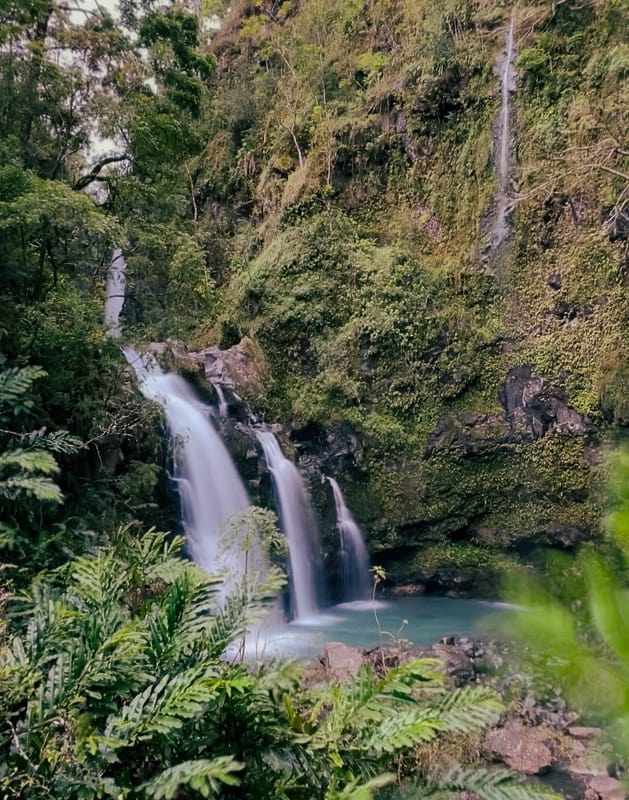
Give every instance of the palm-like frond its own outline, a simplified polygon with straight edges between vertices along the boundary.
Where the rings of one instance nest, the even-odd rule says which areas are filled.
[[[47,375],[46,371],[39,367],[33,366],[28,366],[21,368],[10,368],[0,372],[0,418],[8,413],[16,415],[33,408],[33,399],[27,396],[34,381]]]
[[[472,794],[483,800],[560,800],[560,796],[548,787],[523,783],[522,779],[505,769],[477,768],[467,768],[458,766],[444,773],[436,772],[419,782],[415,782],[400,796],[416,799],[424,798],[434,800],[455,800],[463,791]]]
[[[82,441],[77,437],[72,435],[65,430],[49,431],[44,427],[40,429],[23,434],[20,438],[20,445],[30,448],[38,448],[65,455],[70,455],[76,453],[82,446]]]
[[[446,692],[440,699],[434,710],[434,714],[442,723],[446,730],[465,733],[481,730],[496,722],[500,714],[504,709],[503,704],[493,691],[484,687],[462,687],[462,688]]]
[[[156,734],[168,734],[182,727],[184,721],[198,716],[215,696],[217,689],[217,684],[207,667],[190,669],[173,676],[166,674],[156,683],[149,686],[133,698],[129,704],[124,707],[121,713],[110,718],[105,735],[109,744],[117,746],[127,746],[138,740],[149,738]]]
[[[55,474],[59,472],[59,468],[53,456],[48,452],[38,449],[32,449],[28,450],[21,448],[10,450],[0,454],[0,470],[12,470],[19,471],[23,473],[40,473],[46,475]]]
[[[16,500],[25,495],[38,501],[60,503],[64,499],[60,489],[50,478],[27,475],[16,475],[9,478],[0,480],[0,496],[10,500]]]
[[[171,800],[179,795],[182,787],[187,787],[198,792],[207,798],[215,797],[220,793],[221,785],[237,786],[240,781],[236,773],[245,767],[228,755],[211,759],[200,759],[187,761],[165,770],[141,787],[149,797],[159,800]]]

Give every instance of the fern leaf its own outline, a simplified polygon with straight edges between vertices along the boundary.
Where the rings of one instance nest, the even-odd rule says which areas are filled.
[[[23,368],[11,368],[0,372],[0,413],[0,417],[6,414],[7,410],[16,416],[22,412],[30,410],[35,402],[30,398],[25,396],[29,392],[34,381],[47,375],[46,371],[37,366],[28,366]]]
[[[199,716],[216,694],[215,684],[207,674],[207,669],[200,670],[195,668],[174,676],[164,675],[159,682],[150,686],[134,698],[129,705],[125,706],[119,716],[111,718],[107,727],[106,736],[111,739],[118,739],[120,747],[127,745],[138,739],[147,739],[156,734],[166,735],[182,727],[184,721]]]
[[[0,469],[15,469],[27,473],[40,473],[46,475],[51,475],[59,472],[59,468],[53,456],[48,452],[37,449],[27,450],[20,448],[0,454]]]
[[[384,773],[364,783],[360,783],[356,780],[349,783],[340,791],[334,787],[329,787],[325,795],[325,800],[371,800],[373,797],[373,791],[396,782],[396,775],[389,773]]]
[[[409,748],[417,744],[430,741],[435,738],[438,733],[446,729],[445,725],[439,718],[431,718],[423,708],[394,714],[389,714],[366,739],[361,745],[367,752],[390,753]]]
[[[244,765],[236,761],[230,756],[222,756],[210,760],[206,759],[192,760],[181,763],[164,771],[142,786],[147,795],[158,800],[171,800],[179,795],[181,787],[186,786],[208,798],[217,795],[220,791],[221,785],[236,786],[241,782],[235,773],[243,769]]]
[[[0,497],[2,497],[13,500],[18,498],[22,495],[27,495],[38,500],[59,503],[63,502],[63,496],[58,486],[49,478],[43,477],[16,476],[11,478],[0,480]]]
[[[444,773],[433,773],[420,783],[416,784],[409,797],[418,798],[431,798],[435,800],[457,796],[462,792],[469,793],[483,800],[560,800],[560,796],[547,787],[522,783],[522,778],[504,769],[480,768],[469,768],[457,766]]]
[[[30,432],[20,437],[21,443],[29,447],[43,449],[60,454],[69,455],[73,454],[79,451],[83,445],[82,441],[77,437],[70,434],[64,430],[60,430],[49,432],[48,433],[45,427]]]
[[[464,687],[445,693],[434,710],[435,717],[439,719],[447,730],[465,733],[481,730],[495,722],[504,708],[497,695],[491,690],[481,687]]]

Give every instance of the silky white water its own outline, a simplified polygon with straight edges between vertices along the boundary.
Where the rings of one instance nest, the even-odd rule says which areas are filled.
[[[228,451],[211,423],[209,407],[202,403],[182,377],[175,374],[165,374],[154,360],[140,355],[128,347],[123,352],[138,376],[140,390],[144,396],[160,404],[165,411],[170,436],[174,446],[173,473],[181,501],[183,521],[189,550],[196,563],[211,573],[221,573],[225,580],[221,595],[225,596],[234,585],[246,574],[253,576],[264,571],[264,563],[258,543],[244,542],[247,535],[246,526],[238,519],[250,506],[249,498]]]
[[[104,318],[104,322],[108,335],[118,339],[121,335],[119,319],[125,299],[126,279],[126,264],[121,248],[115,248],[112,254],[106,282],[106,298]]]
[[[316,616],[318,611],[317,588],[315,566],[318,554],[318,544],[309,501],[298,468],[283,455],[278,442],[273,433],[266,431],[257,431],[256,434],[262,446],[269,471],[273,480],[278,502],[280,527],[287,539],[289,552],[289,575],[291,587],[292,614],[294,619],[302,620]]]
[[[515,10],[514,8],[506,39],[504,55],[499,62],[501,85],[501,105],[499,115],[496,148],[496,169],[499,185],[495,223],[492,238],[494,247],[498,247],[507,237],[509,232],[508,217],[512,209],[512,201],[510,194],[511,152],[512,148],[511,135],[511,108],[510,95],[515,89]]]
[[[347,506],[340,488],[333,478],[327,477],[332,488],[335,504],[337,523],[341,546],[340,550],[342,573],[343,595],[343,602],[348,602],[368,600],[371,594],[370,565],[369,555],[364,540],[362,532],[352,515]]]
[[[227,401],[224,392],[220,383],[212,383],[213,386],[216,392],[219,401],[218,408],[220,417],[226,419],[229,417],[229,409]]]

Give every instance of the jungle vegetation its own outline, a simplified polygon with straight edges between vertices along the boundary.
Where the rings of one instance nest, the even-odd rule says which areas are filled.
[[[484,258],[495,183],[491,137],[498,103],[494,65],[512,9],[496,0],[346,0],[242,0],[176,4],[121,0],[116,8],[63,0],[0,0],[0,796],[10,798],[140,797],[367,798],[412,769],[417,748],[447,732],[478,732],[498,717],[501,701],[485,689],[446,690],[436,664],[417,661],[381,676],[366,668],[350,683],[309,690],[292,664],[265,664],[255,671],[221,657],[227,643],[240,638],[282,579],[275,572],[269,585],[245,581],[221,611],[216,604],[216,582],[182,558],[177,523],[158,416],[135,392],[127,367],[103,325],[104,284],[111,250],[122,246],[129,265],[123,336],[139,344],[175,337],[194,349],[249,341],[265,381],[248,399],[269,419],[316,429],[347,425],[363,442],[364,475],[349,486],[349,501],[363,512],[372,551],[402,551],[404,562],[482,569],[561,527],[604,539],[601,482],[627,422],[627,52],[625,11],[617,0],[521,2],[518,6],[518,91],[513,99],[517,136],[514,231],[509,255],[490,270]],[[500,413],[498,388],[512,366],[527,364],[589,421],[591,437],[545,436],[530,442],[492,442],[473,458],[451,447],[426,456],[441,420],[489,419]],[[611,682],[627,680],[624,616],[594,593],[582,643],[559,610],[554,618],[576,652],[587,646],[591,665],[608,664]],[[465,765],[418,776],[415,797],[464,791],[505,800],[535,795],[505,772]],[[624,597],[625,529],[617,525],[609,562],[582,567]]]

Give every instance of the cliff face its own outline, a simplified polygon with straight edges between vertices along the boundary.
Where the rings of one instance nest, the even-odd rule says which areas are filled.
[[[219,67],[211,143],[199,163],[197,202],[215,233],[211,270],[218,286],[219,312],[193,345],[229,348],[247,337],[257,380],[233,378],[239,390],[268,420],[281,420],[302,462],[339,479],[352,512],[368,531],[370,547],[401,581],[449,570],[484,569],[538,544],[570,546],[597,533],[601,511],[597,490],[605,452],[629,421],[626,378],[628,234],[626,145],[627,57],[620,6],[611,2],[522,5],[515,10],[492,2],[384,2],[344,3],[304,0],[299,3],[237,3],[211,42]],[[496,218],[506,218],[506,234],[496,238]]]

